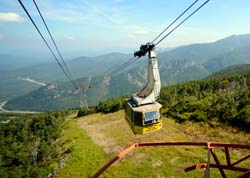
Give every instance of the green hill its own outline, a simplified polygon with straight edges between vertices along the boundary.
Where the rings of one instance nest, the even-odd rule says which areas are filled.
[[[228,77],[206,79],[208,80],[193,81],[163,88],[161,91],[161,101],[164,106],[164,114],[169,117],[172,117],[181,122],[186,120],[199,121],[208,121],[219,120],[220,122],[244,129],[249,131],[250,125],[250,74],[241,75]]]
[[[10,110],[22,110],[43,111],[63,109],[70,108],[78,108],[80,104],[80,90],[75,90],[69,82],[60,83],[52,83],[31,92],[23,96],[14,99],[9,101],[4,107],[5,109]],[[136,85],[125,76],[121,74],[116,77],[112,78],[113,77],[104,78],[106,77],[95,77],[90,80],[91,84],[91,88],[87,90],[87,100],[90,106],[96,105],[101,101],[111,98],[129,94],[136,91],[139,87]],[[76,81],[78,83],[82,83],[88,81],[88,78],[83,78]]]
[[[250,73],[250,64],[241,64],[239,65],[234,65],[221,70],[213,74],[208,76],[207,78],[213,78],[224,77],[228,76],[243,75],[249,73]]]
[[[238,64],[245,64],[250,63],[249,57],[250,45],[249,43],[250,35],[236,35],[211,43],[190,45],[177,48],[172,50],[159,53],[159,64],[162,86],[165,86],[192,80],[198,80],[210,75],[212,73],[231,65]],[[34,66],[30,68],[20,69],[11,73],[12,79],[9,83],[4,81],[11,79],[8,77],[1,81],[10,85],[0,85],[0,99],[5,100],[10,100],[6,106],[7,109],[30,110],[37,110],[41,111],[66,108],[79,106],[79,93],[72,88],[68,87],[71,84],[60,82],[64,77],[57,67],[50,64],[43,64],[45,65]],[[83,57],[68,61],[69,68],[73,70],[73,75],[82,77],[75,81],[82,81],[91,80],[92,88],[88,90],[87,98],[90,105],[95,105],[99,102],[109,98],[120,96],[133,93],[143,87],[146,82],[147,76],[147,61],[145,57],[136,62],[127,69],[117,74],[105,75],[105,77],[96,75],[102,73],[109,68],[126,61],[131,55],[116,53],[111,54],[89,58],[90,57]],[[33,79],[44,82],[48,81],[59,86],[56,90],[46,90],[46,86],[35,90],[39,86],[31,86],[23,81],[15,82],[15,77],[17,74],[30,77]]]
[[[72,85],[68,82],[64,83],[58,83],[50,84],[32,92],[20,97],[14,99],[9,101],[5,106],[6,109],[11,110],[28,110],[43,111],[59,109],[71,108],[75,108],[79,107],[79,101],[80,95],[79,91],[73,90]],[[90,106],[96,105],[101,101],[108,99],[131,94],[137,91],[142,88],[146,77],[143,73],[144,69],[142,66],[137,72],[133,71],[129,71],[125,73],[122,73],[114,77],[110,76],[95,77],[90,79],[91,88],[87,90],[87,100]],[[227,76],[245,74],[248,79],[249,71],[249,65],[238,65],[227,68],[213,75],[209,76],[210,80],[207,81],[206,85],[211,85],[215,82],[215,78]],[[197,65],[195,66],[191,66],[185,70],[187,71],[177,75],[186,81],[192,76],[200,77],[203,76],[205,69],[201,66]],[[240,79],[227,79],[228,81],[224,81],[225,79],[217,79],[216,82],[219,83],[231,82],[237,80],[243,80],[239,78]],[[89,80],[88,78],[78,79],[76,82],[79,83],[85,82]],[[171,86],[167,88],[173,88],[178,94],[178,87]],[[182,88],[189,88],[188,84],[184,84]],[[199,82],[204,82],[206,81],[198,81],[193,83],[199,85]],[[243,87],[238,92],[244,92]],[[194,93],[198,93],[203,92],[198,90]],[[242,82],[236,82],[243,86]],[[49,89],[51,85],[56,87]],[[246,81],[244,85],[249,85]],[[163,88],[162,91],[163,92],[167,89]],[[231,90],[237,90],[239,89],[233,88]],[[225,90],[224,88],[220,88],[221,90]],[[164,80],[163,76],[162,78],[163,82]],[[182,82],[183,80],[178,81]]]

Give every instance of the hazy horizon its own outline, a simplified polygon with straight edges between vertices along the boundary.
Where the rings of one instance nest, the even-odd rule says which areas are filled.
[[[165,1],[158,0],[153,2],[123,0],[107,0],[103,1],[91,0],[74,0],[69,2],[65,0],[59,1],[53,1],[45,0],[41,1],[37,0],[37,3],[40,8],[49,27],[62,53],[66,58],[70,58],[78,56],[95,56],[112,52],[131,53],[139,47],[139,45],[152,40],[184,10],[194,1],[192,0],[186,0],[181,2],[173,0]],[[245,25],[249,16],[250,2],[241,0],[237,2],[233,0],[223,1],[211,1],[199,11],[168,38],[159,45],[159,48],[171,48],[194,43],[203,43],[212,42],[234,34],[244,34],[249,33],[250,27]],[[35,54],[44,57],[50,57],[49,52],[23,10],[17,1],[1,0],[0,5],[0,49],[1,53],[17,55],[31,56]],[[45,29],[32,1],[27,0],[23,0],[24,3],[44,35],[48,39]],[[199,2],[192,10],[198,7],[203,1]]]
[[[123,49],[117,48],[110,49],[97,51],[80,51],[74,52],[74,51],[67,53],[65,53],[63,54],[65,61],[80,57],[96,57],[105,55],[113,53],[131,54],[137,49],[135,48],[125,48]],[[0,52],[0,55],[9,55],[14,57],[25,58],[30,59],[28,58],[33,58],[35,57],[38,62],[54,62],[50,60],[53,60],[51,55],[48,51],[46,52],[41,52],[43,51],[38,52],[34,51],[36,52],[22,53],[23,52],[13,54],[11,53],[4,52]],[[250,33],[246,33],[248,34],[232,34],[223,38],[220,38],[216,40],[209,42],[201,42],[185,44],[177,46],[163,48],[159,47],[158,46],[157,50],[162,52],[163,51],[167,51],[178,48],[179,47],[191,45],[198,44],[212,43],[222,39],[227,38],[231,36],[248,35],[250,35]]]

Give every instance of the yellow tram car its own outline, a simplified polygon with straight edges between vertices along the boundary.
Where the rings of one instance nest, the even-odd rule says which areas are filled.
[[[134,133],[135,134],[145,134],[154,131],[160,130],[162,126],[161,110],[162,106],[162,105],[157,102],[150,104],[139,106],[138,107],[134,104],[132,99],[128,99],[125,106],[125,117],[132,130]]]

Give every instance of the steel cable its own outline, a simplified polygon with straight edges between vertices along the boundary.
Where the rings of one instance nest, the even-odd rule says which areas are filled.
[[[200,6],[195,10],[180,23],[173,29],[157,42],[155,45],[156,46],[161,42],[168,36],[172,33],[180,26],[185,22],[192,16],[200,9],[211,0],[207,0]],[[190,9],[200,0],[196,0],[184,11],[169,25],[150,43],[156,42],[155,41],[165,32],[178,20]],[[111,71],[111,73],[115,73],[122,70],[128,66],[136,61],[140,57],[133,57],[124,63],[120,66]]]
[[[41,32],[32,18],[24,5],[21,0],[18,0],[18,1],[25,12],[29,18],[39,34],[46,45],[56,61],[58,65],[59,65],[66,77],[72,84],[75,88],[77,87],[76,84],[71,81],[70,77],[60,62],[53,51],[44,37]]]
[[[207,0],[188,16],[180,23],[173,29],[162,38],[156,43],[155,42],[155,46],[156,46],[161,42],[168,36],[173,32],[180,26],[185,22],[199,10],[206,4],[211,0]]]
[[[46,21],[45,23],[45,19],[44,19],[42,14],[36,2],[34,1],[36,0],[33,0],[33,2],[37,10],[38,11],[41,18],[43,22],[50,37],[57,51],[58,55],[59,55],[62,62],[65,68],[68,73],[68,74],[71,78],[72,80],[72,76],[71,73],[68,68],[65,61],[62,56],[60,51],[51,33],[48,27]]]
[[[135,61],[136,58],[137,60],[137,57],[133,57],[131,58],[124,63],[118,67],[114,67],[114,69],[112,70],[110,70],[109,74],[115,73],[122,70],[123,69]]]
[[[180,19],[178,18],[180,18],[192,7],[200,0],[197,0],[193,2],[186,10],[181,13],[183,14],[181,14],[169,25],[154,39],[151,43],[153,43],[165,32],[178,20]]]

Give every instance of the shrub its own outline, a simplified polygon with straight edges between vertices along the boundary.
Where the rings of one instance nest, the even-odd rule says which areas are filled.
[[[207,113],[206,112],[197,110],[198,111],[196,111],[190,115],[190,120],[197,122],[204,121],[208,120],[207,119]]]
[[[95,113],[95,108],[91,108],[87,109],[85,106],[84,108],[80,108],[78,112],[77,117],[81,117],[89,114]]]
[[[101,102],[97,105],[96,110],[97,112],[110,113],[118,111],[122,109],[124,109],[124,105],[125,101],[123,98],[119,98],[115,99],[111,99],[103,102]]]

